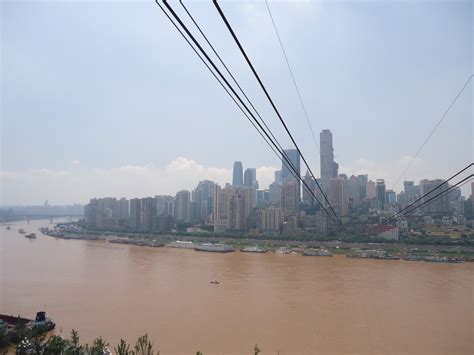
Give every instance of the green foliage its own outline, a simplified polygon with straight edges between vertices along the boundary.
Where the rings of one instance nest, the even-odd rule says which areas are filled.
[[[139,337],[134,347],[134,355],[154,355],[154,347],[152,343],[148,338],[148,334],[144,334],[146,335]]]
[[[101,337],[97,337],[99,338],[94,339],[92,346],[88,349],[88,354],[91,355],[100,355],[109,354],[110,352],[108,348],[108,343]]]
[[[119,344],[114,348],[115,353],[118,355],[133,355],[133,351],[130,350],[130,346],[125,340],[121,339]]]
[[[63,354],[67,344],[67,341],[62,338],[61,336],[53,335],[52,335],[45,344],[43,354],[46,355],[59,355]]]

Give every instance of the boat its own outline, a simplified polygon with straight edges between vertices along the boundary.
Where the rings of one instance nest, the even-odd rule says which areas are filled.
[[[209,282],[212,284],[220,284],[220,282],[216,280],[212,281]]]
[[[241,249],[239,250],[242,252],[259,253],[266,253],[267,251],[266,249],[258,247],[259,246],[248,246]]]
[[[331,257],[332,255],[332,254],[329,250],[325,249],[306,249],[308,250],[304,250],[302,254],[304,256],[326,256]]]
[[[172,242],[167,246],[175,248],[191,249],[195,249],[196,245],[191,241],[184,241],[179,240]]]
[[[36,238],[36,234],[34,233],[29,233],[31,234],[27,234],[26,233],[25,238],[34,239]]]
[[[21,234],[25,234],[26,233],[23,229],[19,229],[19,231],[17,231]]]
[[[203,243],[198,245],[194,248],[197,251],[214,252],[225,253],[234,251],[234,249],[230,246],[222,244]]]
[[[7,226],[6,229],[9,230],[12,228],[9,226]]]
[[[46,317],[46,312],[42,311],[38,311],[36,315],[35,319],[31,319],[23,318],[19,316],[0,314],[0,321],[5,323],[11,327],[15,327],[19,323],[25,325],[28,330],[33,330],[39,334],[47,332],[52,330],[55,328],[55,324],[51,318]]]

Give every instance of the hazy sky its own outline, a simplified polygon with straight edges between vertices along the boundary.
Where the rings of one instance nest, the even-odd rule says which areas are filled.
[[[273,173],[281,164],[172,26],[154,2],[150,1],[1,1],[1,204],[40,204],[47,199],[53,204],[83,203],[93,196],[140,197],[159,194],[174,194],[178,189],[193,189],[200,179],[208,178],[223,183],[230,181],[233,160],[242,160],[244,167],[256,167],[260,186],[266,188],[273,178]],[[473,71],[473,1],[352,1],[270,2],[270,4],[317,137],[322,129],[330,129],[333,133],[336,160],[345,174],[368,173],[371,179],[386,178],[387,188],[401,189],[393,184],[425,138]],[[265,6],[263,1],[227,2],[221,5],[316,174],[319,175],[319,156],[301,109]],[[407,173],[405,179],[446,178],[473,161],[473,91],[471,83]],[[290,147],[290,143],[210,1],[187,1],[188,6],[245,88],[284,146]],[[184,16],[177,2],[173,2],[176,9]]]

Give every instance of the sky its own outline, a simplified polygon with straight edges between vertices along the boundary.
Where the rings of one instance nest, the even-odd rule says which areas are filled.
[[[199,60],[153,1],[5,1],[1,2],[1,159],[0,163],[1,205],[21,205],[85,203],[92,197],[141,197],[175,193],[182,189],[193,189],[199,180],[210,179],[222,184],[231,181],[233,161],[242,161],[244,168],[255,166],[261,189],[267,187],[281,163]],[[301,1],[269,2],[318,142],[313,141],[264,2],[260,1],[220,1],[221,6],[284,118],[314,173],[319,177],[319,131],[329,128],[333,133],[335,160],[340,164],[340,174],[369,174],[369,179],[385,178],[388,189],[401,190],[403,180],[447,178],[473,161],[473,82],[468,86],[404,176],[395,182],[473,71],[473,1]],[[291,143],[211,2],[184,1],[283,146],[291,148]],[[191,25],[177,2],[171,2],[178,13]],[[463,193],[467,196],[471,193],[467,185]]]

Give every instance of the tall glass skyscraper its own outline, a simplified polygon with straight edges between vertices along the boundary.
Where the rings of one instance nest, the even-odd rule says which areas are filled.
[[[321,179],[324,185],[327,186],[330,179],[338,177],[338,164],[334,162],[334,154],[332,134],[330,130],[323,130],[320,134],[320,163]]]
[[[241,162],[240,161],[236,161],[234,162],[233,171],[233,186],[238,187],[244,186],[243,185],[243,167]]]

